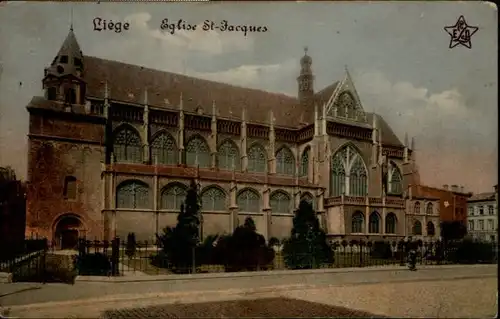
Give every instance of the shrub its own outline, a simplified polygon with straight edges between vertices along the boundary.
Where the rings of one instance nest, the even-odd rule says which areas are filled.
[[[375,241],[372,245],[371,249],[370,250],[370,256],[374,258],[385,259],[389,259],[393,257],[391,246],[391,244],[387,242],[379,241]]]
[[[77,267],[79,275],[109,276],[111,272],[111,263],[109,258],[105,255],[101,253],[96,253],[92,254],[86,254],[82,256],[77,258]]]
[[[137,245],[135,235],[134,233],[129,233],[127,237],[126,247],[126,251],[125,252],[128,257],[131,258],[135,255]]]

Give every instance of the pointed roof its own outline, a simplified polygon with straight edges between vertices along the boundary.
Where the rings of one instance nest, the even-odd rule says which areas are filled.
[[[71,25],[69,32],[60,49],[57,55],[59,57],[65,55],[72,58],[78,58],[82,59],[83,57],[82,52],[79,45],[75,35],[73,31],[73,27]]]

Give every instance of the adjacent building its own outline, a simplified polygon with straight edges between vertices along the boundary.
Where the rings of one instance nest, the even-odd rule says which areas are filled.
[[[475,239],[483,241],[497,241],[498,227],[497,192],[495,188],[495,192],[480,193],[472,196],[468,199],[468,234]]]

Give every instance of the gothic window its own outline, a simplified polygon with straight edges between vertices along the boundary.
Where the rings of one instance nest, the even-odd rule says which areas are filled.
[[[371,213],[369,217],[369,233],[380,233],[380,217],[378,213],[378,212],[375,211]]]
[[[76,104],[76,93],[74,89],[72,88],[67,88],[65,92],[65,102],[71,104]]]
[[[402,176],[400,171],[398,167],[393,163],[392,162],[390,166],[389,177],[389,182],[388,193],[400,195],[403,191],[402,180]]]
[[[244,189],[238,194],[237,199],[237,203],[240,212],[259,212],[260,210],[260,196],[258,192],[252,189]]]
[[[180,211],[181,206],[184,202],[187,194],[187,186],[180,184],[170,184],[165,187],[161,194],[161,198],[160,209],[166,209],[171,210]]]
[[[313,195],[307,192],[301,196],[301,201],[305,201],[312,205],[313,209],[315,208],[315,203]]]
[[[342,194],[354,196],[366,196],[367,193],[368,177],[366,166],[361,156],[354,147],[347,145],[334,154],[331,163],[331,169],[330,192],[332,196],[338,196]],[[350,172],[347,176],[346,172]]]
[[[343,117],[350,117],[354,114],[355,106],[355,102],[350,92],[346,91],[341,93],[338,97],[336,103],[335,101],[335,106],[337,109],[337,115]]]
[[[186,164],[190,166],[198,166],[202,168],[207,168],[211,166],[210,155],[210,150],[207,143],[201,136],[196,136],[190,140],[187,144],[186,149]]]
[[[364,233],[364,216],[362,212],[358,211],[357,211],[352,215],[351,222],[351,233]]]
[[[426,214],[428,215],[432,215],[433,213],[433,205],[432,203],[428,203],[426,207]]]
[[[291,197],[286,193],[282,191],[277,191],[272,194],[271,193],[270,201],[270,205],[273,213],[290,213],[291,209]]]
[[[415,202],[414,207],[414,214],[420,214],[421,207],[420,206],[420,202],[416,201],[418,202]]]
[[[240,156],[239,151],[236,145],[230,140],[225,140],[219,147],[217,156],[218,162],[218,167],[221,169],[230,170],[234,169],[239,170],[240,168]]]
[[[172,165],[177,164],[177,149],[175,141],[171,135],[167,133],[162,133],[155,137],[151,144],[151,158],[153,163]]]
[[[136,181],[129,181],[121,183],[117,188],[116,197],[116,202],[117,208],[136,209],[145,209],[149,208],[149,189],[147,185],[142,182]]]
[[[202,211],[226,211],[226,194],[220,189],[216,187],[209,187],[203,191],[202,196]]]
[[[435,234],[435,227],[433,223],[429,221],[427,224],[427,235],[430,236],[434,236]]]
[[[249,148],[248,153],[248,171],[251,172],[266,172],[267,165],[267,161],[264,148],[261,146],[257,144],[254,145]]]
[[[282,147],[276,154],[276,173],[280,174],[293,175],[294,175],[295,169],[295,160],[293,155],[291,151],[288,147]]]
[[[116,132],[114,140],[114,153],[117,162],[142,163],[142,142],[140,136],[133,128],[125,127]]]
[[[414,221],[412,229],[412,234],[415,235],[422,235],[422,225],[420,221],[416,220],[417,221]]]
[[[47,99],[50,100],[56,100],[57,98],[57,89],[54,87],[49,87],[47,90]]]
[[[75,177],[71,176],[66,176],[65,179],[64,184],[63,195],[65,199],[76,199],[77,189],[77,181]]]
[[[309,159],[310,147],[307,147],[303,152],[301,158],[299,173],[300,178],[301,177],[305,177],[308,176]]]
[[[396,229],[397,219],[394,213],[388,213],[386,217],[385,224],[385,233],[390,234],[396,234]]]

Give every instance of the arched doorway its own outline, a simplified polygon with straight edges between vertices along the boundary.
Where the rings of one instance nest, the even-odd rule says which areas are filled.
[[[55,223],[54,237],[54,241],[57,248],[62,249],[77,249],[78,242],[78,238],[82,235],[83,228],[83,224],[80,218],[76,215],[71,214],[67,214],[58,218]]]

